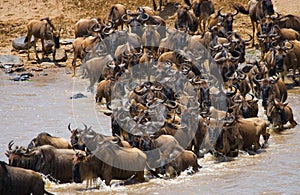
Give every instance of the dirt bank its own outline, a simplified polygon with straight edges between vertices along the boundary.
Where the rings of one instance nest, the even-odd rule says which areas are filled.
[[[51,18],[56,26],[60,25],[63,29],[62,38],[67,38],[74,37],[74,25],[80,18],[95,17],[105,18],[111,5],[115,3],[120,3],[125,5],[131,10],[135,9],[139,5],[143,6],[148,5],[152,7],[152,1],[134,0],[135,1],[117,0],[106,1],[102,0],[98,1],[82,0],[38,0],[34,1],[24,0],[17,0],[13,1],[7,0],[3,0],[0,4],[0,35],[1,39],[0,46],[0,54],[14,54],[22,56],[23,61],[25,65],[32,65],[27,60],[24,54],[19,54],[15,51],[11,50],[13,49],[11,45],[13,39],[26,34],[26,24],[31,19],[38,19],[46,16]],[[298,0],[288,0],[284,1],[278,0],[273,1],[278,12],[297,14],[300,7],[300,4]],[[236,18],[234,25],[234,28],[238,30],[242,35],[246,32],[251,33],[251,24],[248,16],[239,14]],[[222,6],[224,7],[224,10],[233,10],[230,6],[234,0],[214,0],[216,10]],[[173,26],[173,20],[167,18],[167,23],[169,26]],[[248,0],[241,0],[240,3],[247,5]],[[64,65],[70,65],[71,60],[69,59]]]

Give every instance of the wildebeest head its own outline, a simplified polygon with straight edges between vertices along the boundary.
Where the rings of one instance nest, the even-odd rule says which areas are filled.
[[[79,133],[78,129],[74,129],[72,130],[70,126],[72,124],[69,124],[68,127],[68,129],[71,133],[70,139],[72,147],[74,148],[72,149],[84,150],[86,149],[86,145],[82,142],[83,141],[79,139]]]
[[[280,126],[278,127],[282,127],[282,125],[287,123],[286,115],[285,110],[285,108],[288,104],[288,102],[282,102],[279,100],[275,98],[268,102],[267,115],[269,119],[270,119],[274,126],[275,127]]]
[[[34,169],[36,168],[35,165],[37,160],[36,151],[30,151],[23,147],[16,146],[13,148],[11,147],[15,144],[14,143],[12,140],[8,145],[8,149],[6,153],[7,158],[8,156],[9,165],[19,167]]]
[[[236,16],[239,12],[237,9],[235,12],[231,13],[231,12],[223,14],[221,12],[217,12],[219,13],[219,16],[221,16],[223,20],[223,22],[222,23],[225,29],[226,33],[232,31],[233,31],[233,26],[232,28],[233,24],[234,16]]]
[[[139,148],[143,151],[149,151],[153,149],[154,149],[154,145],[153,141],[149,135],[147,134],[143,134],[139,140]]]

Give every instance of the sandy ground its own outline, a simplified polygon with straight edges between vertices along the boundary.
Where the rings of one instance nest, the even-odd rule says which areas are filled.
[[[148,5],[152,7],[152,0],[143,1],[145,0],[112,0],[108,1],[104,0],[97,1],[89,0],[37,0],[33,1],[27,0],[0,0],[0,54],[15,54],[21,56],[25,65],[30,65],[25,54],[21,54],[14,51],[11,45],[13,39],[26,34],[26,24],[31,19],[39,19],[45,17],[50,17],[55,26],[61,26],[63,30],[61,36],[63,38],[70,38],[74,37],[74,25],[80,18],[95,17],[105,18],[111,5],[114,3],[120,3],[126,5],[129,10],[134,10],[139,5],[143,6]],[[276,10],[282,13],[286,13],[297,14],[300,7],[300,3],[299,0],[274,0]],[[246,32],[251,33],[251,25],[249,17],[245,15],[238,14],[235,21],[234,26],[243,36]],[[223,6],[225,11],[232,11],[231,4],[235,0],[214,0],[216,10]],[[173,26],[173,20],[167,18],[167,24]],[[248,0],[240,0],[239,3],[247,5]],[[69,66],[71,62],[70,58],[65,65]],[[72,54],[68,56],[72,58]],[[174,2],[176,0],[170,0]]]

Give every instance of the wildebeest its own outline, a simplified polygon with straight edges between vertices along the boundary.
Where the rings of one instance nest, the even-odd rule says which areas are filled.
[[[75,38],[82,37],[91,36],[93,33],[93,29],[97,28],[101,28],[101,22],[100,18],[94,18],[88,19],[90,18],[83,18],[85,19],[80,19],[75,25]]]
[[[240,149],[247,151],[251,155],[253,150],[255,152],[259,149],[267,144],[270,135],[267,131],[268,123],[264,119],[256,117],[246,118],[238,117],[236,120],[236,125],[243,139],[242,146]],[[264,141],[263,145],[260,144],[260,136],[263,136]]]
[[[42,47],[42,59],[44,59],[44,56],[46,52],[45,41],[49,41],[51,45],[55,44],[54,50],[53,53],[53,58],[55,62],[55,49],[59,47],[59,32],[57,31],[56,30],[54,26],[48,17],[40,20],[30,20],[27,25],[27,34],[25,39],[24,42],[27,43],[27,56],[29,61],[30,59],[29,53],[30,45],[30,41],[32,36],[34,36],[34,45],[33,43],[35,54],[38,61],[39,59],[36,48],[36,43],[38,39],[41,39]]]
[[[198,163],[197,161],[197,157],[193,152],[188,150],[184,150],[183,148],[178,145],[174,146],[176,147],[171,147],[161,153],[160,158],[162,165],[164,165],[165,174],[170,177],[172,178],[180,175],[182,171],[183,171],[191,167],[192,167],[193,174],[194,173],[198,172],[201,167]]]
[[[211,0],[194,0],[192,3],[192,8],[194,13],[196,17],[199,17],[199,24],[201,32],[203,32],[204,33],[206,29],[206,23],[210,15],[214,13],[215,11],[213,3]]]
[[[186,8],[188,7],[178,7],[177,12],[177,17],[175,23],[175,28],[178,29],[187,29],[188,31],[195,32],[198,30],[198,20],[196,16],[191,12]]]
[[[274,14],[274,10],[272,1],[270,0],[249,0],[248,4],[248,8],[246,9],[241,5],[237,4],[233,4],[233,7],[237,10],[243,14],[249,14],[251,21],[253,29],[253,33],[252,34],[254,38],[255,33],[255,29],[258,29],[258,24],[257,22],[262,19],[268,15],[272,15]],[[256,39],[253,39],[252,46],[254,46],[255,40]]]
[[[288,105],[288,102],[281,102],[279,99],[275,98],[274,98],[270,100],[269,99],[268,103],[266,115],[267,115],[268,119],[276,130],[282,130],[284,129],[283,125],[285,125],[288,121],[290,124],[290,128],[292,128],[296,126],[297,124],[298,123],[294,120],[292,108]]]
[[[95,97],[95,101],[98,103],[101,103],[103,97],[104,99],[105,97],[106,103],[107,103],[111,101],[111,92],[113,85],[114,87],[115,79],[113,78],[106,78],[106,79],[99,82],[97,88],[97,92]]]
[[[8,165],[4,162],[0,160],[0,194],[3,195],[15,195],[13,194],[24,195],[32,194],[35,195],[41,195],[45,194],[52,195],[52,194],[46,191],[44,187],[44,182],[41,176],[41,175],[34,171],[21,168],[17,167],[13,167]]]
[[[12,149],[12,142],[10,142],[8,146],[8,150],[6,154],[9,160],[9,165],[17,167],[20,167],[33,170],[39,172],[43,173],[45,175],[49,175],[53,179],[62,183],[72,182],[72,162],[75,152],[73,149],[58,149],[54,147],[49,145],[45,145],[35,148],[31,150],[27,150],[26,148],[20,147]]]
[[[268,100],[274,98],[274,97],[277,98],[283,102],[286,101],[286,100],[288,96],[287,89],[284,82],[278,76],[276,77],[271,77],[268,79],[263,79],[262,82],[261,86],[262,102],[263,108],[264,106],[265,110],[268,104]]]
[[[235,16],[239,13],[237,9],[236,12],[221,13],[221,9],[222,11],[223,7],[221,7],[216,14],[212,14],[208,19],[208,28],[211,29],[211,28],[219,23],[223,26],[226,34],[231,31],[233,31],[233,26],[234,16]]]
[[[97,144],[96,150],[92,151],[93,154],[86,156],[76,154],[76,157],[74,158],[73,175],[73,181],[80,184],[83,180],[96,178],[99,177],[104,180],[106,185],[110,185],[111,180],[114,179],[126,180],[134,176],[135,181],[140,182],[145,182],[144,174],[144,170],[146,166],[146,155],[140,150],[136,148],[122,148],[108,140],[105,140]]]
[[[110,67],[108,66],[112,64],[110,63],[114,63],[114,60],[111,55],[104,55],[102,56],[96,57],[91,59],[86,62],[85,63],[86,68],[88,76],[87,74],[87,78],[88,77],[90,81],[90,86],[89,84],[88,90],[92,92],[94,91],[94,84],[104,79],[105,79],[106,74],[105,76],[104,70]]]
[[[38,136],[32,139],[29,145],[28,144],[28,149],[32,149],[35,147],[41,146],[44,145],[51,145],[55,147],[55,148],[62,149],[72,149],[72,147],[70,143],[64,138],[60,137],[55,137],[51,135],[48,133],[43,132],[43,133],[38,134]]]
[[[227,118],[223,120],[223,125],[224,126],[220,127],[220,131],[218,136],[214,145],[215,154],[219,154],[223,155],[227,157],[237,157],[239,152],[238,150],[242,147],[243,139],[235,123],[236,123],[234,116],[233,118],[225,117]]]
[[[287,15],[282,16],[274,18],[273,17],[273,22],[279,26],[281,28],[290,28],[295,30],[300,33],[300,17],[295,15],[289,14]]]
[[[120,25],[122,30],[123,30],[124,21],[122,20],[122,16],[127,13],[127,9],[125,5],[119,4],[115,4],[111,6],[107,19],[108,21],[112,21],[114,25],[114,28],[117,29]]]

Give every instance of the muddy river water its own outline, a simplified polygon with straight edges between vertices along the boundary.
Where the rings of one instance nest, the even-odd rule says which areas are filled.
[[[49,182],[46,183],[47,190],[56,194],[96,194],[100,193],[106,194],[300,194],[300,188],[300,125],[293,129],[287,130],[279,134],[271,132],[271,136],[268,147],[257,155],[253,156],[243,154],[229,162],[219,162],[209,155],[198,161],[203,168],[197,173],[191,176],[184,173],[178,178],[170,180],[153,179],[145,183],[127,186],[119,186],[116,181],[111,187],[101,185],[100,189],[85,190],[85,184],[57,184]],[[89,82],[80,78],[73,78],[65,73],[63,69],[53,69],[36,75],[31,81],[17,82],[9,80],[10,76],[0,71],[0,116],[1,120],[0,127],[1,131],[0,142],[0,160],[7,161],[5,154],[9,140],[14,140],[17,145],[27,146],[30,140],[40,132],[46,132],[69,139],[70,134],[67,127],[70,122],[73,127],[83,127],[82,123],[92,126],[97,131],[106,134],[110,134],[110,118],[99,112],[99,106],[94,103],[94,95],[86,91]],[[293,109],[296,121],[300,122],[299,114],[300,110],[300,98],[299,89],[289,90],[289,103]],[[69,98],[79,92],[87,96],[86,98],[76,99]]]

